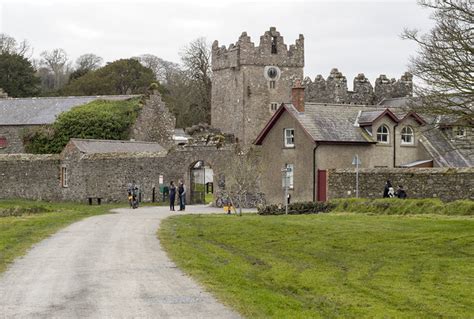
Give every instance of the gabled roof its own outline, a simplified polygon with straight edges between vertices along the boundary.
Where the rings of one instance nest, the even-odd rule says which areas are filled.
[[[388,109],[370,110],[366,111],[362,111],[360,117],[359,115],[358,121],[359,125],[363,126],[370,125],[374,122],[378,120],[380,118],[387,116],[392,119],[395,123],[399,122],[399,120],[395,114],[387,108]]]
[[[331,105],[319,103],[305,103],[305,113],[298,112],[292,104],[282,104],[258,136],[254,143],[260,145],[270,130],[279,118],[284,112],[288,112],[302,127],[307,134],[313,141],[323,143],[375,143],[375,141],[359,127],[355,125],[359,114],[360,106],[346,105],[337,104]]]
[[[359,126],[369,126],[382,117],[387,116],[396,123],[403,121],[408,117],[412,117],[421,125],[425,124],[424,120],[414,112],[402,112],[398,109],[381,108],[380,106],[372,106],[341,104],[313,103],[305,103],[305,112],[300,112],[291,104],[283,104],[274,114],[265,127],[260,133],[254,143],[260,145],[268,133],[275,123],[284,112],[288,112],[302,127],[307,134],[314,142],[325,143],[376,143],[376,141]]]
[[[103,99],[104,100],[126,100],[137,96],[135,95],[110,95],[108,96],[92,96],[50,97],[28,98],[12,98],[0,99],[0,125],[35,125],[52,124],[60,113],[70,110],[73,107],[86,104],[95,100]]]
[[[124,141],[126,140],[106,140],[84,139],[71,139],[70,142],[81,152],[87,154],[94,154],[117,153],[157,153],[167,151],[160,144],[152,142]]]

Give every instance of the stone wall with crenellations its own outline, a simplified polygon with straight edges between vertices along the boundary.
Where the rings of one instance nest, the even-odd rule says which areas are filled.
[[[461,199],[469,199],[474,200],[474,168],[400,168],[386,169],[379,168],[375,169],[359,169],[359,193],[361,198],[381,198],[383,193],[384,186],[386,181],[390,180],[395,190],[401,184],[407,193],[409,198],[439,198],[446,201]],[[356,179],[356,174],[354,169],[329,169],[327,179],[328,199],[355,197]]]
[[[317,75],[313,82],[308,76],[304,81],[306,102],[326,103],[349,104],[374,105],[385,99],[392,98],[412,96],[413,92],[413,88],[412,75],[407,72],[403,74],[399,80],[389,79],[383,74],[378,77],[375,82],[375,88],[362,72],[354,78],[352,91],[348,90],[347,79],[337,68],[333,68],[326,80],[321,75]]]

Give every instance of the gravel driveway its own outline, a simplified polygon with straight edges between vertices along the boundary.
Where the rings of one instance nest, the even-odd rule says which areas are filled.
[[[239,315],[220,304],[192,280],[181,272],[169,259],[161,248],[156,233],[161,220],[171,214],[166,207],[145,207],[134,210],[128,209],[117,209],[114,214],[91,217],[71,225],[33,247],[27,255],[17,260],[0,278],[0,318],[196,318],[239,318]],[[217,212],[222,213],[222,209],[216,209],[203,206],[186,206],[186,213],[204,213]]]

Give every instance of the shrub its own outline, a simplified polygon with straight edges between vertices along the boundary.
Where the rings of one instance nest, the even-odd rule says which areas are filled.
[[[60,153],[71,138],[79,138],[102,139],[117,140],[128,139],[130,127],[134,124],[140,108],[140,100],[137,98],[123,101],[115,101],[97,100],[84,105],[75,107],[70,110],[59,115],[57,119],[51,127],[43,127],[25,131],[23,137],[27,152],[36,153]]]
[[[400,215],[415,214],[430,214],[453,215],[474,215],[474,201],[468,200],[459,200],[447,203],[443,202],[439,199],[410,199],[402,200],[394,198],[376,199],[360,199],[352,198],[350,199],[337,199],[329,201],[334,205],[332,211],[337,212],[371,213],[374,214],[396,214]]]
[[[288,206],[288,214],[311,214],[323,212],[345,212],[393,215],[439,214],[440,215],[457,215],[474,216],[474,201],[470,200],[459,200],[447,203],[443,202],[439,199],[410,199],[402,200],[394,198],[374,199],[352,198],[346,199],[335,199],[328,202],[299,202],[293,203]],[[285,207],[281,205],[266,205],[258,208],[258,214],[263,215],[281,215],[285,214]]]
[[[296,202],[288,205],[288,214],[294,215],[301,214],[315,214],[323,212],[328,212],[332,208],[332,204],[328,202]],[[268,205],[266,206],[262,206],[258,208],[258,215],[285,215],[285,206],[279,205]]]

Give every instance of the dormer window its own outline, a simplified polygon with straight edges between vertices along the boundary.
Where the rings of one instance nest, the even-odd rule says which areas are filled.
[[[404,145],[413,145],[414,143],[414,135],[413,130],[411,127],[407,126],[403,128],[401,132],[401,144]]]
[[[284,146],[288,148],[290,148],[294,147],[294,129],[292,128],[286,128],[284,131]]]
[[[381,125],[377,130],[377,135],[376,133],[377,141],[377,142],[381,143],[385,143],[388,144],[389,142],[389,130],[387,126],[385,125]]]
[[[277,54],[277,37],[275,36],[272,37],[271,52],[273,54]]]

